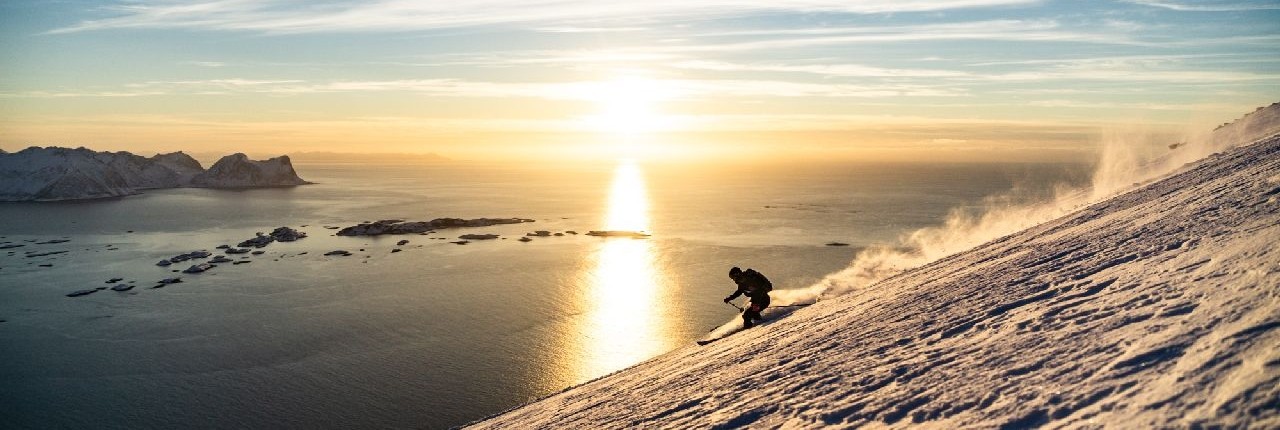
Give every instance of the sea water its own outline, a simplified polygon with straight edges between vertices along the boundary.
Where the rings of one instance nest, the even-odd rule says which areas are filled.
[[[299,175],[317,184],[291,188],[243,190],[173,189],[95,201],[0,204],[0,245],[24,245],[0,251],[0,428],[238,428],[449,427],[487,416],[691,344],[708,330],[737,316],[721,299],[734,290],[726,272],[731,266],[752,267],[767,275],[778,289],[805,287],[846,266],[860,249],[942,221],[955,208],[981,209],[985,198],[1018,189],[1042,197],[1054,184],[1083,182],[1086,166],[1039,164],[922,164],[846,163],[709,166],[648,164],[624,161],[587,165],[513,165],[459,162],[412,165],[298,164]],[[186,252],[233,244],[280,226],[294,227],[310,236],[297,242],[272,244],[240,265],[226,263],[200,275],[173,273],[193,263],[158,268],[156,261]],[[340,237],[333,228],[384,219],[426,220],[438,218],[522,217],[534,223],[439,231],[427,235]],[[647,231],[647,239],[591,237],[581,233],[607,229]],[[108,287],[110,277],[137,287],[123,293],[106,289],[83,297],[65,297],[71,291]],[[489,232],[502,238],[455,245],[458,235]],[[537,229],[562,234],[517,241]],[[184,281],[154,289],[160,279],[178,276]],[[341,248],[352,256],[324,256]]]

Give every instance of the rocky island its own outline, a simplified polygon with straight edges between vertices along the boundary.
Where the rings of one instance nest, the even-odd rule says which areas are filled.
[[[650,234],[642,231],[609,230],[605,230],[603,231],[590,231],[586,234],[587,236],[606,237],[621,237],[641,239],[650,237]]]
[[[292,242],[307,237],[307,234],[291,228],[282,226],[275,229],[269,234],[257,233],[254,238],[248,239],[237,244],[238,248],[246,248],[250,247],[257,248],[261,248],[266,246],[273,242]],[[230,254],[234,254],[248,252],[236,249],[234,253],[228,245],[225,252]]]
[[[419,221],[407,222],[399,219],[383,220],[343,228],[336,233],[339,236],[372,236],[388,234],[413,234],[424,233],[440,229],[471,227],[486,227],[495,225],[534,222],[534,219],[514,218],[485,218],[471,219],[449,218],[439,218],[429,221]]]
[[[142,190],[187,187],[210,188],[247,188],[296,186],[310,183],[297,176],[287,155],[260,161],[250,160],[246,155],[238,153],[224,157],[206,171],[196,159],[182,152],[159,154],[148,158],[127,152],[94,151],[86,148],[32,147],[14,153],[0,152],[0,201],[56,201],[115,197],[136,194]]]

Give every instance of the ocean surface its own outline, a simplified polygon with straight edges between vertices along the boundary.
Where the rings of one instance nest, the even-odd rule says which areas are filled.
[[[246,190],[156,189],[124,198],[76,202],[0,204],[0,248],[0,266],[0,428],[443,428],[467,423],[691,344],[710,329],[736,317],[736,310],[720,302],[734,287],[725,274],[731,266],[753,267],[769,277],[777,289],[806,287],[847,266],[860,249],[942,221],[952,209],[981,210],[987,198],[1017,190],[1018,196],[1045,197],[1056,184],[1085,182],[1088,166],[1043,164],[901,164],[847,163],[712,166],[648,164],[620,161],[589,165],[518,165],[460,162],[411,165],[297,164],[298,174],[317,184],[292,188]],[[234,244],[283,225],[309,233],[305,240],[269,245],[245,264],[224,264],[200,275],[172,273],[192,263],[163,268],[154,263],[181,253]],[[384,219],[426,220],[441,218],[522,217],[536,222],[403,236],[337,237],[331,228]],[[648,231],[649,239],[590,237],[579,233],[603,229]],[[71,291],[105,287],[112,277],[137,288],[66,298]],[[459,245],[450,242],[467,233],[495,233],[503,238]],[[515,240],[536,229],[564,234],[522,242]],[[176,276],[184,282],[155,289],[158,280]],[[353,253],[348,257],[322,255],[338,248]]]

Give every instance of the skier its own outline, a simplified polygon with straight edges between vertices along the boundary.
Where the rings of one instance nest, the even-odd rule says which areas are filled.
[[[746,295],[750,300],[749,306],[742,312],[743,328],[750,328],[755,325],[754,321],[762,319],[761,312],[770,304],[770,298],[768,294],[772,289],[772,284],[764,275],[752,269],[743,270],[738,267],[733,267],[729,273],[730,278],[736,283],[737,289],[734,293],[724,299],[725,304],[741,295]]]

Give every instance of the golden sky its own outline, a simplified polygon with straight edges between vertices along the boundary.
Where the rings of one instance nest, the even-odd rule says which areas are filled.
[[[565,0],[427,2],[423,1],[309,1],[275,0],[53,2],[18,0],[0,6],[0,150],[52,145],[153,153],[158,151],[280,153],[315,151],[440,154],[463,159],[591,159],[624,155],[645,158],[758,157],[842,157],[963,160],[1083,158],[1108,129],[1149,130],[1169,136],[1226,122],[1280,97],[1280,3],[1270,1],[1039,1],[1027,0],[707,1],[596,2]]]

